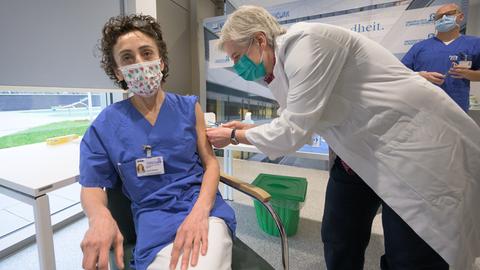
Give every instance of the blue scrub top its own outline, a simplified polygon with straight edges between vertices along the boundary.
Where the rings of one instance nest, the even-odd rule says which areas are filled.
[[[452,65],[452,61],[460,61],[466,59],[472,61],[472,70],[476,70],[480,69],[480,38],[464,35],[462,35],[448,45],[446,45],[436,37],[430,38],[415,44],[407,53],[402,60],[405,65],[412,70],[418,72],[423,71],[436,72],[447,75]],[[450,76],[447,76],[444,83],[440,86],[464,111],[468,111],[469,105],[470,81],[465,79],[456,79]]]
[[[181,96],[167,92],[154,127],[150,124],[140,112],[134,107],[129,99],[115,103],[102,111],[84,135],[80,148],[80,184],[85,187],[115,187],[119,175],[123,185],[123,191],[132,202],[132,209],[137,237],[137,241],[134,253],[134,269],[146,269],[161,249],[174,241],[177,229],[189,213],[199,195],[204,171],[197,149],[195,105],[198,97],[190,96]],[[135,165],[136,159],[147,157],[142,145],[152,145],[152,156],[162,156],[164,161],[165,174],[152,176],[137,177]],[[211,215],[223,219],[233,234],[236,226],[234,211],[222,198],[218,191]]]

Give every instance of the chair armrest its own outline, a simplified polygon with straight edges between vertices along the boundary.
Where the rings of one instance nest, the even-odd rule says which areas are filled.
[[[221,173],[220,176],[220,181],[225,184],[232,187],[233,188],[240,191],[245,194],[258,200],[265,203],[270,201],[271,197],[269,193],[262,189],[258,187],[248,183],[242,181],[232,176]]]
[[[279,231],[281,240],[282,248],[282,260],[283,270],[289,270],[289,265],[288,242],[286,231],[284,227],[280,218],[273,208],[270,203],[271,195],[263,189],[248,183],[242,181],[232,176],[221,173],[220,176],[220,181],[225,184],[259,201],[266,209],[270,214],[274,220],[277,227]]]

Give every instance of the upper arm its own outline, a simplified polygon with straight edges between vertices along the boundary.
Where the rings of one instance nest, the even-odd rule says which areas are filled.
[[[247,140],[271,158],[275,158],[298,149],[301,145],[307,143],[313,131],[318,127],[323,113],[338,79],[344,68],[349,52],[345,45],[331,39],[323,37],[316,37],[306,34],[292,42],[287,47],[283,63],[278,61],[284,68],[288,83],[287,103],[280,115],[269,123],[247,130],[246,135]]]
[[[117,176],[115,169],[110,159],[103,141],[94,126],[91,126],[84,135],[80,147],[80,179],[79,181],[82,186],[89,187],[106,187],[111,188],[116,184]]]
[[[207,138],[206,133],[206,127],[205,123],[204,114],[199,103],[196,101],[195,108],[196,125],[197,139],[197,147],[200,158],[205,167],[206,168],[213,165],[218,167],[218,162],[214,154],[212,147]]]
[[[312,126],[317,124],[341,73],[343,69],[348,55],[348,51],[344,44],[340,44],[338,41],[322,37],[314,37],[310,35],[306,35],[292,44],[286,56],[284,65],[289,86],[286,107],[281,116],[287,118],[290,122],[303,128],[309,130]]]

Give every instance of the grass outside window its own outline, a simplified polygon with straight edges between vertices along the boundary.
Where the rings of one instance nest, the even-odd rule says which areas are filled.
[[[36,143],[43,142],[47,139],[53,137],[62,136],[72,134],[76,134],[82,136],[90,125],[90,120],[72,120],[70,121],[65,121],[57,122],[35,127],[16,133],[0,137],[0,149]]]

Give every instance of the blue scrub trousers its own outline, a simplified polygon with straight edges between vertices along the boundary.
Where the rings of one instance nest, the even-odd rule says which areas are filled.
[[[382,270],[449,270],[448,264],[424,241],[387,205],[366,184],[363,180],[352,171],[347,172],[341,164],[341,160],[337,157],[331,171],[326,193],[325,206],[321,232],[324,245],[324,254],[328,270],[352,270],[363,269],[365,251],[370,239],[372,222],[380,205],[382,205],[382,220],[384,232],[385,254],[381,257],[380,264]]]

